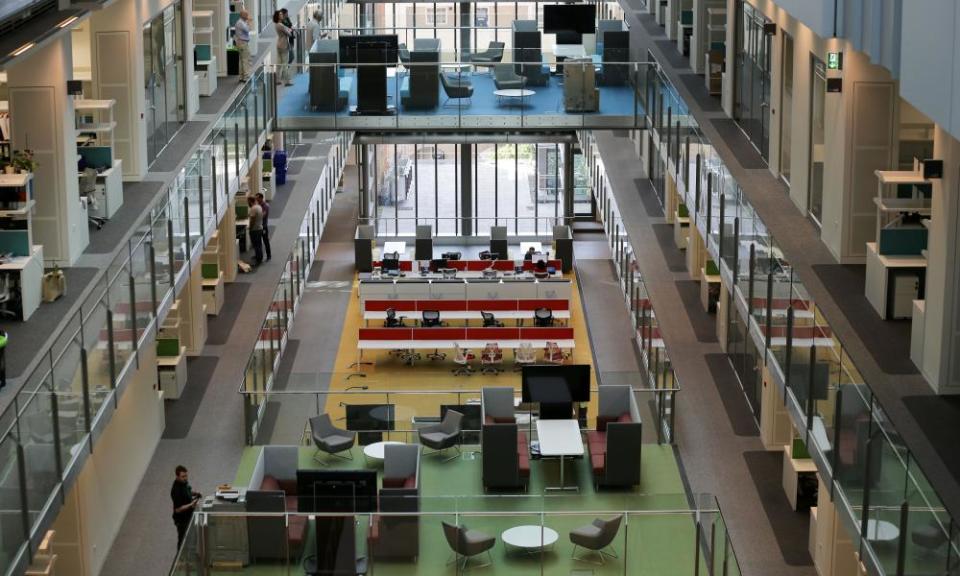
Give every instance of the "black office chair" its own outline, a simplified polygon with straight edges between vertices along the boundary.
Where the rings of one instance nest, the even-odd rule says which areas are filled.
[[[404,325],[403,321],[404,317],[402,316],[397,316],[395,308],[389,308],[385,311],[386,313],[386,317],[383,326],[387,328],[403,327]]]
[[[440,318],[440,312],[436,310],[425,310],[422,312],[421,327],[441,327],[443,324]],[[435,348],[434,352],[426,354],[426,357],[432,360],[442,360],[446,358],[446,353],[438,351],[440,350]]]
[[[479,260],[495,260],[499,259],[499,254],[487,250],[479,252]]]
[[[552,327],[554,323],[553,317],[551,309],[544,307],[536,309],[534,313],[534,325],[537,327]]]
[[[496,319],[493,313],[485,312],[481,311],[481,315],[483,320],[483,327],[503,327],[504,323]]]
[[[461,260],[461,252],[446,252],[441,255],[441,258],[447,260]]]

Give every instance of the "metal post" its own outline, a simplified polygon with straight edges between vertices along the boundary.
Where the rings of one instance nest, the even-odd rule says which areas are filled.
[[[199,222],[199,230],[202,243],[205,237],[204,208],[204,194],[202,168],[198,169],[198,191],[199,189],[198,198]],[[216,218],[216,214],[214,214],[215,220]]]
[[[838,415],[842,414],[844,386],[838,386],[835,397],[835,413],[834,420],[833,443],[831,454],[831,467],[830,496],[832,500],[834,496],[834,488],[835,480],[838,476],[839,452],[839,446],[842,424],[842,420]]]
[[[682,179],[685,184],[686,188],[690,189],[689,188],[688,167],[690,151],[690,139],[689,134],[685,139],[685,143],[684,160],[683,164],[684,168],[680,173],[682,175]]]
[[[136,295],[134,279],[132,272],[128,272],[128,282],[130,301],[130,322],[133,333],[133,345],[134,355],[137,362],[137,366],[139,369],[139,364],[137,323],[136,300]]]
[[[904,500],[901,505],[898,543],[897,554],[897,562],[896,575],[901,576],[905,574],[905,559],[907,543],[906,538],[908,533],[909,505],[908,501]]]
[[[710,530],[710,544],[707,549],[710,553],[707,563],[708,569],[708,573],[712,576],[715,574],[714,568],[714,564],[715,558],[714,553],[716,537],[716,522],[711,523]]]
[[[247,106],[245,102],[240,105],[244,111],[245,139],[244,137],[245,151],[245,160],[249,161],[250,151],[251,145],[250,141],[249,120],[249,111]]]
[[[26,461],[21,435],[18,434],[16,446],[17,462],[17,468],[19,480],[19,488],[21,504],[21,523],[23,530],[23,536],[29,545],[30,539],[29,501],[27,491]]]
[[[807,420],[806,427],[808,430],[812,430],[814,409],[814,401],[815,397],[814,390],[815,383],[816,347],[815,343],[816,335],[814,331],[813,338],[813,342],[810,346],[809,356],[808,395],[806,409],[806,416]]]
[[[219,214],[218,184],[216,174],[216,156],[212,154],[210,155],[211,176],[212,203],[215,219]]]
[[[88,357],[86,348],[81,348],[81,377],[82,393],[84,417],[84,429],[85,433],[89,434],[92,427],[91,425],[90,402]]]
[[[108,308],[106,312],[107,320],[108,343],[109,349],[108,360],[111,389],[116,388],[116,365],[114,349],[114,339],[113,316],[113,312]]]
[[[174,238],[173,221],[169,218],[167,219],[168,255],[169,279],[171,287],[175,287],[175,265]]]
[[[739,217],[734,218],[734,242],[733,244],[734,248],[732,272],[732,279],[731,294],[735,289],[738,281],[739,273],[739,233],[740,229],[739,222]]]
[[[773,273],[772,269],[768,271],[767,280],[766,314],[766,319],[765,323],[766,327],[765,334],[765,352],[764,357],[766,363],[766,353],[770,348],[771,344],[772,322],[772,309],[773,287]]]
[[[717,262],[718,268],[721,266],[724,254],[724,231],[725,209],[725,194],[720,194],[720,210],[718,232],[718,258],[719,262]],[[708,225],[707,242],[707,246],[709,246],[709,227]]]
[[[749,249],[749,267],[748,290],[747,310],[748,314],[747,323],[747,328],[749,332],[750,320],[752,317],[755,287],[755,268],[756,262],[755,243],[751,243]]]
[[[190,240],[189,217],[189,198],[185,196],[183,201],[184,209],[184,226],[186,246],[185,253],[185,264],[188,274],[190,273],[191,267],[192,246]]]
[[[239,137],[239,123],[234,121],[234,126],[235,160],[235,172],[238,178],[240,174],[240,160]]]
[[[695,527],[695,541],[694,568],[694,575],[699,576],[700,572],[700,549],[701,525],[699,517],[699,511],[696,512]]]
[[[668,174],[668,168],[670,157],[672,137],[672,132],[671,128],[672,122],[672,106],[667,108],[666,138],[666,144],[665,148],[667,152],[665,162],[664,172]]]
[[[708,172],[707,175],[707,192],[706,203],[707,201],[706,212],[705,241],[705,246],[709,247],[709,238],[711,230],[712,210],[712,190],[713,174]]]
[[[223,140],[223,163],[225,195],[228,196],[230,192],[229,187],[230,182],[229,175],[229,167],[228,163],[229,153],[229,141],[225,131],[220,133]]]
[[[866,538],[868,534],[868,524],[870,509],[871,484],[870,471],[873,458],[873,431],[872,433],[873,421],[871,417],[868,426],[868,433],[866,445],[866,450],[863,474],[863,487],[861,517],[861,534]]]
[[[147,242],[150,264],[151,299],[153,315],[155,318],[158,312],[157,293],[157,287],[155,249],[152,239]]]
[[[698,153],[696,157],[695,178],[695,208],[694,213],[693,228],[697,228],[697,220],[699,215],[701,204],[701,172],[702,162],[701,155]]]
[[[792,348],[794,317],[794,310],[792,304],[787,309],[786,343],[784,373],[785,387],[790,388],[790,378],[792,358]]]

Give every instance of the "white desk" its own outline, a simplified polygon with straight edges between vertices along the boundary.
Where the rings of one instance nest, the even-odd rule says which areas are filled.
[[[385,242],[381,255],[382,260],[383,255],[393,253],[395,252],[399,254],[400,258],[403,259],[405,255],[406,251],[406,241],[391,241],[389,242]]]
[[[217,80],[218,74],[217,61],[215,55],[208,60],[197,60],[195,63],[195,70],[198,76],[199,81],[200,95],[209,97],[217,90]]]
[[[504,531],[501,535],[501,539],[506,546],[510,546],[526,553],[531,553],[538,552],[547,547],[551,546],[558,541],[559,537],[558,533],[554,530],[545,526],[533,525],[523,525],[514,527]]]
[[[42,245],[34,245],[30,256],[13,257],[0,265],[0,274],[15,276],[20,285],[21,295],[21,306],[22,320],[26,322],[39,306],[42,294],[43,264]]]
[[[556,58],[572,59],[577,58],[586,58],[586,50],[582,44],[556,44],[553,52]]]
[[[547,487],[546,490],[578,490],[576,486],[566,487],[565,482],[565,472],[564,457],[582,456],[584,452],[584,447],[578,420],[573,419],[563,420],[545,420],[539,419],[536,426],[541,457],[560,457],[560,487]]]
[[[865,296],[882,319],[908,317],[912,316],[912,302],[916,297],[910,298],[910,302],[904,305],[902,310],[898,313],[897,296],[895,292],[892,305],[888,306],[890,290],[896,291],[896,281],[890,282],[891,274],[897,270],[904,272],[916,271],[917,275],[925,275],[927,260],[921,256],[896,256],[890,257],[878,254],[877,242],[867,242],[867,251],[865,289]]]
[[[123,203],[122,166],[122,160],[116,158],[111,167],[97,174],[97,182],[94,197],[96,207],[91,209],[91,215],[108,219],[112,217],[119,209]],[[80,173],[79,178],[84,177]]]
[[[368,445],[363,448],[364,455],[369,459],[378,461],[382,461],[384,458],[385,449],[386,445],[401,445],[405,444],[404,442],[392,441],[382,441],[380,442],[376,442]]]
[[[897,540],[899,537],[900,532],[897,526],[890,522],[882,520],[867,519],[867,532],[866,537],[868,541],[883,541],[887,542]]]
[[[440,321],[459,320],[482,320],[481,311],[440,311]],[[511,320],[520,321],[533,319],[535,310],[524,310],[522,311],[493,311],[496,320]],[[386,311],[365,311],[362,318],[367,322],[372,321],[382,321],[386,319]],[[413,311],[406,312],[397,310],[398,317],[410,320],[419,320],[422,314],[421,312]],[[552,312],[554,319],[569,320],[570,316],[570,310],[555,310]]]

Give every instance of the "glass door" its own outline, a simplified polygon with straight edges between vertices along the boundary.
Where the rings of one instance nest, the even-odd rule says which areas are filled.
[[[153,22],[148,22],[143,29],[143,53],[145,87],[145,112],[147,143],[148,163],[152,163],[159,151],[155,137],[158,123],[157,118],[157,102],[159,97],[157,89],[158,80],[154,67],[154,55]]]
[[[824,178],[824,137],[825,133],[824,120],[824,112],[826,89],[826,72],[825,63],[812,55],[811,105],[810,124],[810,159],[809,189],[808,202],[808,213],[817,225],[821,225]]]
[[[765,33],[765,26],[771,22],[761,13],[745,2],[738,4],[737,33],[737,47],[735,103],[735,117],[741,128],[760,152],[763,159],[768,160],[769,138],[769,111],[771,68],[771,36]]]
[[[783,46],[781,72],[782,80],[780,114],[780,173],[783,180],[789,185],[790,181],[791,157],[792,113],[794,76],[794,67],[793,60],[794,56],[793,41],[792,37],[785,32],[781,31],[783,36]]]
[[[181,3],[169,7],[143,26],[144,67],[148,162],[152,163],[178,131],[184,120],[183,70],[182,47],[182,10]]]

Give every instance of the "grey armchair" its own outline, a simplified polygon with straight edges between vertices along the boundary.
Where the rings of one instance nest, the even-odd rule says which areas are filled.
[[[456,100],[459,107],[461,100],[467,100],[469,104],[475,89],[469,79],[465,78],[457,77],[441,73],[440,76],[441,85],[447,98],[443,105],[445,106],[452,100]]]
[[[446,462],[457,458],[460,453],[459,445],[462,427],[463,414],[453,410],[447,410],[440,424],[426,427],[419,430],[419,439],[421,444],[435,450],[435,453],[442,453],[448,448],[452,447],[456,449],[457,454],[443,461]]]
[[[329,414],[323,414],[310,418],[309,422],[313,441],[318,450],[314,455],[314,460],[325,465],[323,461],[316,457],[322,452],[347,460],[353,460],[351,450],[356,440],[356,433],[335,427],[332,423]],[[340,452],[347,452],[347,456],[342,456]]]
[[[525,87],[527,81],[524,77],[517,74],[512,64],[496,64],[494,67],[494,83],[497,90],[514,89],[521,89]]]
[[[479,67],[483,66],[488,68],[497,63],[501,62],[504,54],[505,43],[495,41],[490,43],[485,51],[474,54],[470,57],[470,62]]]
[[[465,571],[470,558],[486,552],[489,559],[487,563],[475,566],[479,568],[492,565],[492,557],[489,551],[495,546],[496,538],[477,530],[471,530],[462,525],[456,526],[443,521],[442,523],[445,537],[448,544],[454,553],[454,559],[449,562],[460,561],[462,556],[463,562],[459,567],[459,571]]]
[[[598,554],[600,558],[599,564],[605,564],[605,557],[618,558],[612,544],[617,535],[624,515],[618,515],[608,519],[597,518],[591,524],[574,529],[569,534],[570,541],[574,544],[572,556],[575,560],[592,562],[576,555],[577,546]]]

